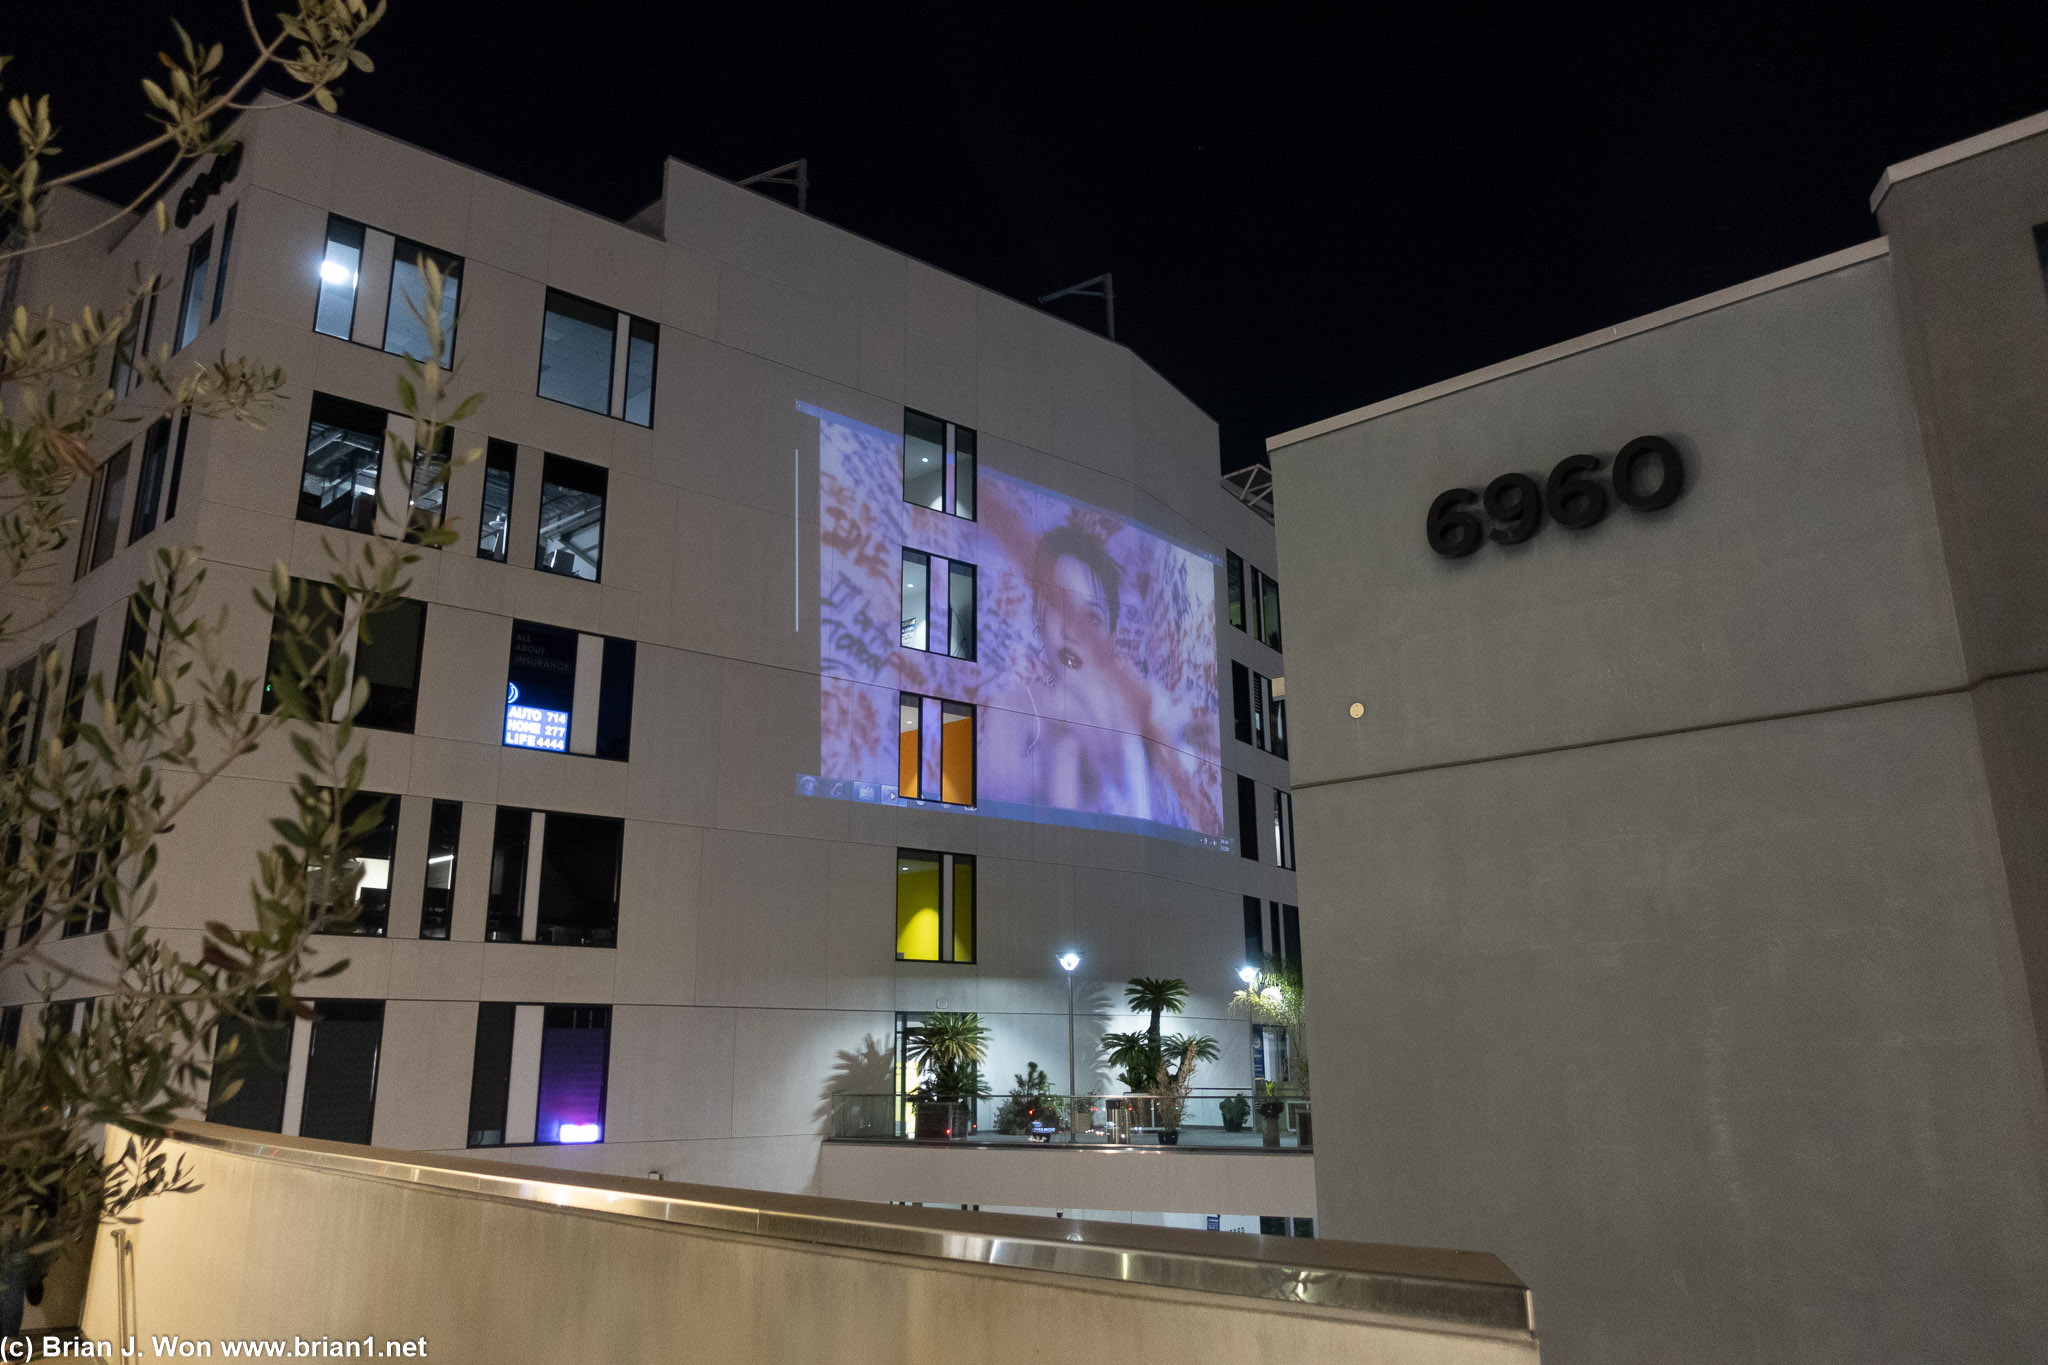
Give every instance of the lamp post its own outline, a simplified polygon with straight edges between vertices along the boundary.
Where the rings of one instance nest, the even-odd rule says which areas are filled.
[[[1070,951],[1060,955],[1057,959],[1058,964],[1066,973],[1069,986],[1068,1021],[1069,1063],[1069,1082],[1070,1086],[1068,1107],[1069,1135],[1070,1144],[1076,1141],[1077,1106],[1075,1100],[1078,1090],[1075,1055],[1074,1000],[1075,972],[1082,960],[1079,954]]]

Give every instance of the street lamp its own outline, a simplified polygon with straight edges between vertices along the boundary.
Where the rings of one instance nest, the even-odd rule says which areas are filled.
[[[1075,1129],[1078,1107],[1073,1100],[1078,1090],[1075,1056],[1074,1001],[1074,974],[1082,960],[1079,954],[1070,951],[1060,955],[1056,960],[1067,976],[1069,988],[1068,1023],[1069,1047],[1069,1078],[1070,1086],[1068,1106],[1069,1138],[1070,1144],[1076,1140]]]
[[[1258,975],[1257,969],[1249,965],[1239,967],[1237,974],[1239,978],[1248,988],[1256,982]]]

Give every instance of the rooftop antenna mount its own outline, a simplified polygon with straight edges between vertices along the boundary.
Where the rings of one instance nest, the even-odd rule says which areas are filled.
[[[1106,273],[1038,298],[1038,302],[1042,304],[1067,296],[1102,298],[1105,302],[1107,334],[1111,341],[1116,340],[1114,302],[1113,273]]]
[[[738,186],[773,185],[794,187],[796,193],[796,207],[800,213],[807,213],[807,201],[809,182],[807,158],[799,158],[791,162],[745,178],[736,182]]]

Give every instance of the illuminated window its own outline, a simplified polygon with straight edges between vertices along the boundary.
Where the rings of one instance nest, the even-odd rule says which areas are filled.
[[[509,519],[511,514],[517,462],[516,445],[493,437],[487,443],[482,501],[477,534],[477,557],[503,563],[507,561],[509,545]]]
[[[514,621],[508,677],[506,715],[502,742],[507,746],[571,753],[619,761],[629,758],[637,653],[635,641],[574,632],[533,622]]]
[[[1259,861],[1259,817],[1255,782],[1250,778],[1239,774],[1236,780],[1238,798],[1239,852],[1244,859]]]
[[[419,938],[446,941],[450,935],[462,806],[459,801],[435,800],[432,805],[429,829]]]
[[[899,700],[899,747],[898,794],[902,799],[935,801],[968,806],[974,804],[976,755],[975,708],[970,704],[902,693]]]
[[[119,526],[126,489],[131,447],[125,446],[99,465],[89,483],[85,513],[80,523],[80,552],[74,577],[80,577],[105,563],[119,547]]]
[[[174,350],[181,350],[195,339],[206,319],[207,289],[211,261],[212,231],[210,227],[189,246]]]
[[[442,332],[442,345],[439,360],[443,368],[451,364],[463,260],[403,238],[395,238],[383,350],[424,362],[429,356],[429,339],[424,320],[427,298],[424,264],[430,260],[442,275],[444,283],[439,320]]]
[[[1260,749],[1268,748],[1267,726],[1266,722],[1270,699],[1270,682],[1263,674],[1252,672],[1252,695],[1251,722],[1253,734],[1252,742]]]
[[[382,612],[365,618],[360,624],[354,661],[356,679],[368,681],[368,695],[356,722],[364,727],[412,733],[414,727],[427,607],[426,603],[402,598]]]
[[[540,373],[537,392],[543,397],[645,426],[652,424],[659,330],[657,324],[551,288],[546,293]]]
[[[1271,700],[1268,727],[1268,742],[1270,751],[1280,758],[1288,757],[1286,725],[1286,703],[1284,699],[1285,678],[1271,679],[1270,688]]]
[[[1245,630],[1245,598],[1244,563],[1241,557],[1233,552],[1226,552],[1227,599],[1229,624],[1241,630]]]
[[[545,1006],[541,1035],[535,1142],[569,1144],[595,1143],[603,1141],[607,1075],[610,1010],[607,1006]]]
[[[365,230],[362,224],[330,214],[324,254],[318,270],[320,284],[315,325],[316,332],[344,339],[351,337],[356,303],[358,275],[362,265]]]
[[[1294,848],[1294,828],[1291,793],[1276,790],[1274,794],[1274,806],[1273,823],[1275,856],[1277,865],[1284,869],[1293,869],[1295,865]]]
[[[902,611],[900,641],[903,646],[972,661],[977,653],[977,571],[974,565],[906,548],[902,553],[900,582]]]
[[[969,856],[899,848],[897,859],[896,904],[896,955],[898,960],[972,963],[975,959],[975,859]]]
[[[298,520],[333,528],[368,533],[374,529],[377,491],[387,420],[385,410],[325,394],[314,394],[305,451],[297,515]]]
[[[582,1005],[537,1005],[484,1002],[479,1005],[471,1087],[468,1144],[471,1148],[508,1145],[597,1143],[604,1140],[608,1075],[610,1007]]]
[[[352,923],[331,931],[347,935],[385,937],[389,919],[390,895],[400,804],[399,796],[360,791],[345,803],[340,817],[344,827],[375,812],[379,812],[379,823],[358,841],[353,861],[362,871],[356,889],[358,912]]]
[[[906,502],[970,520],[976,517],[976,431],[906,408],[903,450],[903,497]]]
[[[170,447],[171,421],[167,416],[153,423],[145,433],[137,479],[137,490],[130,522],[129,544],[155,529],[162,492],[166,462]]]
[[[604,467],[548,453],[544,458],[536,568],[593,582],[600,580],[608,471]]]

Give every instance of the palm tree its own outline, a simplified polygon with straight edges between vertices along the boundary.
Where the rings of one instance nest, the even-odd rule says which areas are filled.
[[[1162,1013],[1180,1014],[1187,1004],[1188,989],[1184,980],[1177,978],[1157,978],[1139,977],[1129,980],[1126,990],[1127,1006],[1135,1012],[1149,1012],[1150,1019],[1146,1034],[1153,1048],[1160,1047]]]
[[[922,1071],[928,1068],[933,1075],[928,1087],[937,1098],[976,1098],[988,1093],[980,1081],[979,1067],[985,1056],[990,1032],[981,1022],[977,1013],[939,1011],[931,1013],[921,1025],[908,1031],[905,1042],[906,1059]]]

